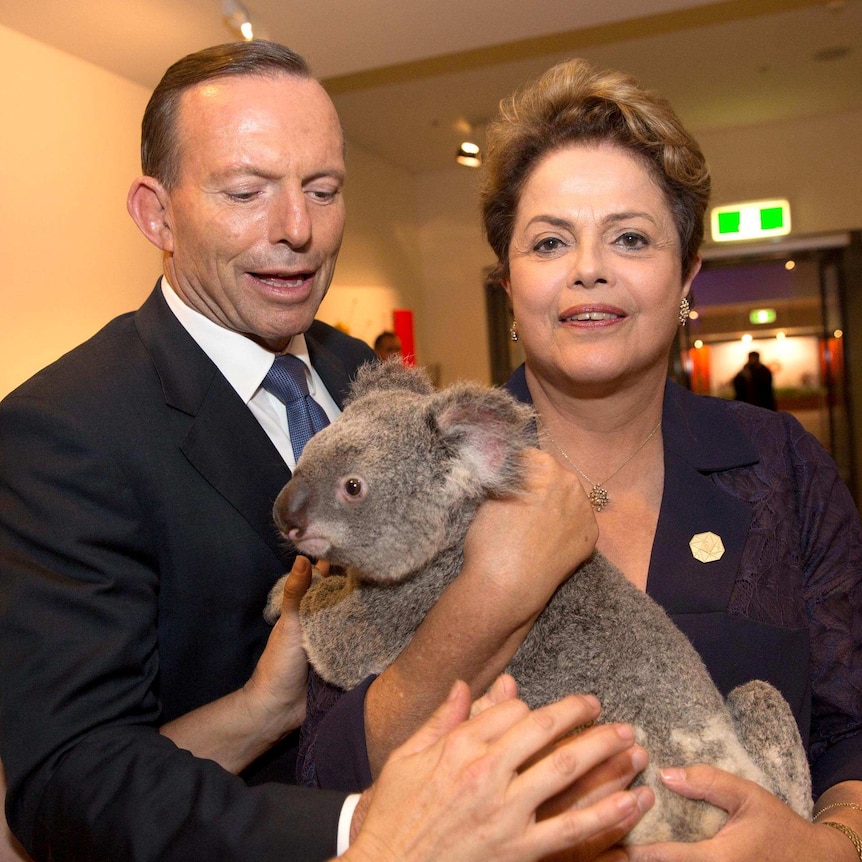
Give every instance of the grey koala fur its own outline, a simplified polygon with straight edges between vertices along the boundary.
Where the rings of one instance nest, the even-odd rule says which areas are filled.
[[[536,442],[533,411],[501,390],[462,383],[436,392],[423,373],[394,361],[365,367],[359,374],[342,417],[307,443],[292,478],[275,501],[274,514],[279,529],[301,552],[343,566],[348,573],[318,580],[304,597],[300,613],[309,660],[325,681],[347,690],[393,663],[439,595],[461,570],[463,539],[478,506],[485,498],[515,495],[524,483],[519,453]],[[813,804],[807,758],[790,708],[775,688],[757,680],[733,690],[725,703],[696,651],[660,607],[597,552],[558,588],[507,669],[518,682],[520,695],[532,708],[577,692],[596,694],[602,705],[601,721],[631,723],[651,762],[638,781],[653,787],[657,802],[625,839],[632,844],[669,840],[694,841],[714,835],[726,820],[726,813],[703,802],[689,801],[665,789],[657,774],[661,767],[708,763],[760,783],[809,820]],[[266,616],[273,622],[280,610],[281,582],[272,590]]]

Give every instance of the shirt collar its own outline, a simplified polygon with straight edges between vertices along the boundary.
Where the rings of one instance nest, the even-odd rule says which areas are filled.
[[[168,305],[181,324],[217,367],[246,404],[253,398],[273,362],[274,354],[246,336],[220,326],[182,301],[163,275],[161,282],[161,289]],[[300,358],[310,371],[311,366],[304,334],[300,333],[292,338],[287,352]]]

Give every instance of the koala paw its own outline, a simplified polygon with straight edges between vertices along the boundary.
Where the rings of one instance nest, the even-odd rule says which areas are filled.
[[[281,615],[284,586],[289,575],[285,574],[280,578],[271,589],[268,595],[266,605],[263,614],[265,621],[271,625],[274,625]]]
[[[269,592],[263,614],[265,621],[271,625],[274,625],[281,615],[283,598],[284,587],[289,573],[279,578]],[[316,583],[324,577],[320,570],[315,566],[312,567],[312,584]]]

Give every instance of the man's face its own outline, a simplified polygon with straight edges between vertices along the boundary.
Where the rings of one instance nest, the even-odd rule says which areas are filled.
[[[316,81],[283,75],[275,78],[248,76],[215,79],[186,91],[181,98],[177,127],[179,174],[177,185],[166,193],[165,272],[173,288],[186,303],[223,327],[243,334],[275,351],[283,350],[293,335],[307,330],[330,284],[341,242],[345,216],[342,189],[345,171],[341,128],[330,98]]]

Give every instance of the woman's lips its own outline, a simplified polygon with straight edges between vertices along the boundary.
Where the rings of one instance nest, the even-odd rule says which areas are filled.
[[[559,318],[561,322],[566,323],[572,322],[579,323],[602,323],[619,320],[627,316],[621,309],[606,307],[579,307],[568,309],[561,314]]]

